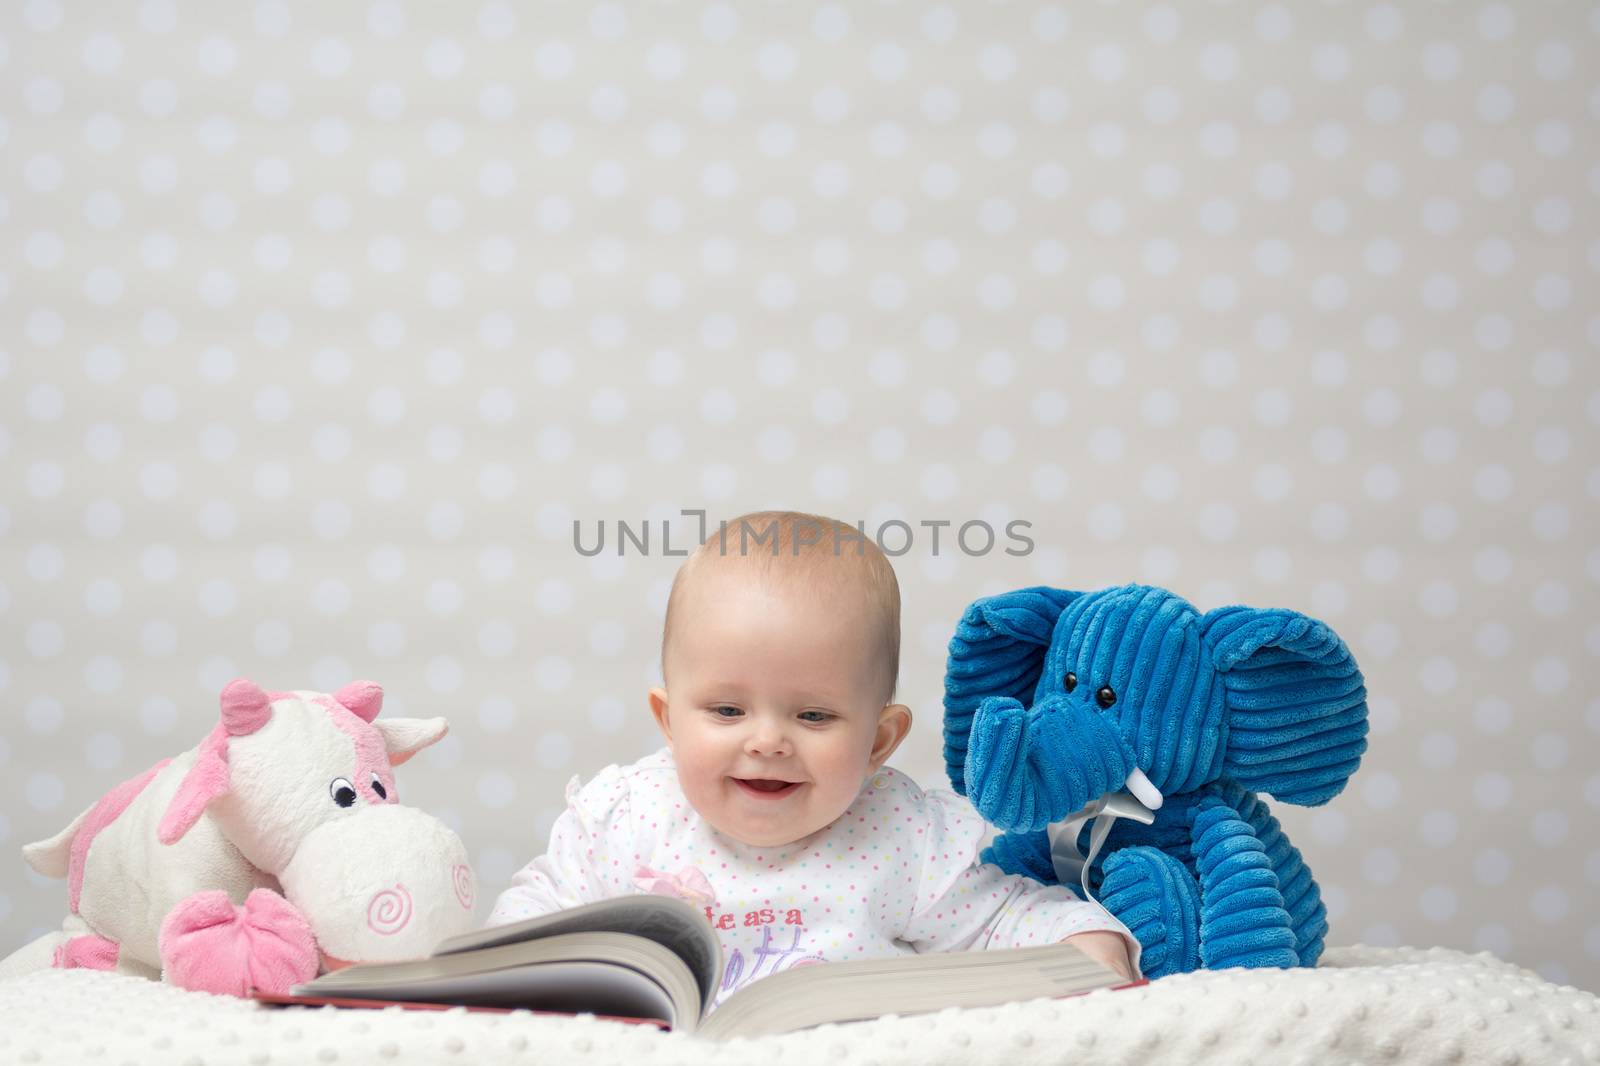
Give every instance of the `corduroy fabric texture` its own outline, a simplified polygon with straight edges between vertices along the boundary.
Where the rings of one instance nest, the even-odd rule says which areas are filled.
[[[1054,883],[1046,828],[1121,785],[1139,767],[1166,798],[1151,826],[1119,820],[1087,875],[1105,905],[1141,937],[1147,977],[1206,967],[1315,965],[1327,931],[1326,912],[1311,873],[1256,791],[1301,805],[1322,804],[1342,790],[1366,749],[1367,705],[1362,675],[1344,642],[1325,623],[1290,610],[1230,606],[1203,614],[1169,590],[1133,584],[1088,593],[1033,587],[978,600],[964,612],[950,645],[945,698],[945,758],[953,786],[1004,833],[984,855],[1004,869]]]

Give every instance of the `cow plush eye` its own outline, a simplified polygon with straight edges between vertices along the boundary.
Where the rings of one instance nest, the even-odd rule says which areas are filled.
[[[356,802],[357,794],[351,783],[345,778],[336,778],[330,784],[330,794],[336,804],[343,808],[349,808]]]
[[[1108,686],[1103,686],[1096,691],[1096,702],[1103,708],[1110,708],[1116,701],[1116,693]]]
[[[1077,687],[1077,679],[1075,673],[1069,672],[1063,677],[1063,687],[1065,692],[1070,693]]]
[[[387,799],[387,792],[380,779],[376,774],[373,774],[370,783],[372,789],[380,799]]]

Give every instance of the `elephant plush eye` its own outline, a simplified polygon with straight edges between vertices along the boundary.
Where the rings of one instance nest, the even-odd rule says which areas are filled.
[[[373,774],[370,783],[372,789],[380,799],[387,799],[387,792],[378,776]]]
[[[346,778],[336,778],[330,784],[330,793],[335,802],[342,808],[348,808],[352,806],[357,798],[357,794],[352,785]]]
[[[1095,698],[1099,706],[1103,708],[1110,708],[1116,701],[1116,693],[1108,686],[1103,686],[1097,690]]]
[[[1063,687],[1065,692],[1070,693],[1077,687],[1077,678],[1074,672],[1067,672],[1063,679]]]

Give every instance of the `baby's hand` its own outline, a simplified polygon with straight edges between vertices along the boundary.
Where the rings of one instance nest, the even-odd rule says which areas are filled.
[[[1062,941],[1074,945],[1095,960],[1105,965],[1130,981],[1136,980],[1124,939],[1120,934],[1109,930],[1095,930],[1069,936]]]

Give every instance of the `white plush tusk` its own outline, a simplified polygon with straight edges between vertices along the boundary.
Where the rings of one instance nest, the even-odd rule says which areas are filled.
[[[1136,767],[1127,778],[1126,787],[1138,800],[1151,810],[1159,809],[1163,802],[1163,797],[1160,791],[1151,783],[1143,772]]]

